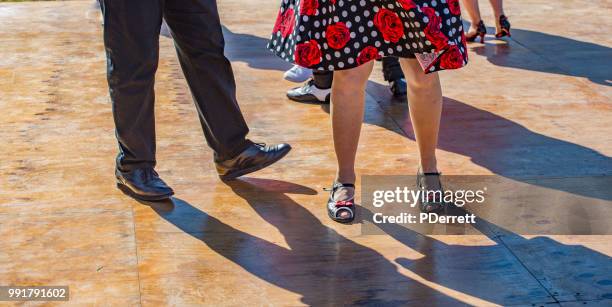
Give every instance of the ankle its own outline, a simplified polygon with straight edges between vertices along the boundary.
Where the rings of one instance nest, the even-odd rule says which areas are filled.
[[[419,163],[419,168],[420,172],[425,173],[438,173],[437,162],[434,158],[433,160],[425,161],[421,161],[420,165]]]
[[[354,184],[356,180],[356,176],[354,172],[350,173],[342,172],[338,172],[338,173],[335,180],[339,183],[352,184]]]

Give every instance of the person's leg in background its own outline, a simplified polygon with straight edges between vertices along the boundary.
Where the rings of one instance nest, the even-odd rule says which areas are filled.
[[[385,81],[389,82],[390,89],[394,97],[399,98],[406,97],[407,84],[398,58],[396,57],[386,57],[382,59],[382,69]]]
[[[169,27],[174,40],[180,64],[194,99],[207,143],[214,150],[216,167],[221,179],[228,180],[261,169],[279,160],[287,154],[291,148],[288,144],[266,146],[254,143],[246,139],[249,130],[236,100],[236,86],[231,64],[224,54],[225,44],[218,12],[216,2],[205,0],[165,0],[164,17]]]
[[[462,0],[462,6],[465,12],[467,12],[468,18],[471,25],[470,29],[469,29],[468,33],[475,32],[477,24],[482,20],[479,8],[479,5],[478,0]]]
[[[491,5],[494,13],[496,25],[496,37],[498,38],[506,36],[510,36],[510,28],[511,26],[508,19],[505,15],[503,7],[503,0],[490,0]]]
[[[329,103],[333,77],[333,71],[318,71],[314,70],[312,79],[302,86],[291,89],[287,93],[287,97],[294,101],[306,103]],[[389,82],[390,89],[394,97],[401,98],[406,96],[406,82],[397,57],[389,57],[382,60],[382,69],[385,81]]]
[[[302,86],[291,89],[287,93],[288,98],[294,101],[306,103],[329,103],[333,77],[333,71],[322,71],[314,70],[312,79]]]
[[[465,32],[466,39],[471,42],[476,40],[479,36],[481,39],[481,43],[484,42],[484,37],[486,33],[486,27],[483,22],[481,16],[479,8],[478,0],[462,0],[463,11],[466,12],[470,23],[470,27],[468,31]]]
[[[101,4],[104,20],[104,40],[107,59],[107,76],[119,149],[119,153],[116,160],[116,174],[118,186],[128,194],[132,193],[146,200],[164,199],[173,194],[172,190],[159,178],[153,169],[156,163],[155,155],[156,151],[154,107],[155,96],[154,91],[155,74],[158,66],[158,44],[160,27],[162,19],[162,2],[153,2],[145,0],[119,1],[103,0]]]

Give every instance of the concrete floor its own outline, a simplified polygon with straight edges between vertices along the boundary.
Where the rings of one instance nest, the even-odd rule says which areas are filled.
[[[322,190],[333,178],[335,163],[326,107],[288,102],[283,93],[294,84],[282,80],[282,71],[290,66],[270,55],[264,48],[279,3],[275,0],[254,1],[218,0],[225,28],[228,54],[236,74],[239,100],[256,141],[292,143],[294,150],[284,161],[228,186],[217,179],[210,150],[205,145],[191,97],[175,57],[171,39],[162,38],[157,87],[158,172],[178,191],[174,202],[150,206],[133,201],[115,189],[113,170],[116,150],[109,97],[107,93],[99,14],[90,1],[0,3],[0,285],[70,285],[71,304],[114,306],[139,305],[269,305],[378,304],[427,306],[456,305],[612,306],[612,236],[486,234],[459,236],[424,236],[411,233],[394,236],[361,236],[359,225],[340,225],[329,220],[323,207],[328,194]],[[470,44],[470,64],[463,70],[442,73],[445,107],[439,153],[440,169],[446,174],[493,174],[506,178],[577,178],[612,174],[612,75],[612,38],[609,34],[610,1],[509,1],[506,9],[513,25],[513,39],[505,42],[488,37],[486,44]],[[358,159],[358,174],[413,174],[416,170],[416,149],[405,102],[392,101],[377,65],[368,88],[366,115]],[[482,4],[486,24],[493,25],[489,5]],[[570,194],[581,193],[555,185],[546,188]]]

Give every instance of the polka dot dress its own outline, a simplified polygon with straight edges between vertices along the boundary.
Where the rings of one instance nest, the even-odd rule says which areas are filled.
[[[467,51],[460,13],[459,0],[282,0],[281,5],[268,48],[281,58],[304,67],[320,70],[339,70],[353,68],[375,59],[388,56],[411,58],[417,58],[425,72],[460,68],[467,64]]]

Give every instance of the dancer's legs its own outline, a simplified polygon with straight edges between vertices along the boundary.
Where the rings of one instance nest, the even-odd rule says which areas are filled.
[[[354,183],[356,179],[355,170],[355,160],[360,134],[364,113],[365,91],[367,81],[374,65],[374,60],[356,68],[334,72],[334,78],[332,87],[331,102],[332,106],[331,111],[334,146],[338,164],[338,168],[336,180],[342,183]],[[336,200],[352,199],[353,189],[342,188],[333,195]],[[340,217],[343,218],[349,213],[343,212]]]
[[[501,15],[505,15],[503,8],[503,0],[489,0],[493,9],[494,15],[495,15],[496,29],[496,33],[498,33],[501,31],[501,27],[499,18]]]
[[[144,0],[122,1],[115,1],[103,0],[101,5],[104,16],[104,39],[107,58],[107,76],[119,149],[119,153],[116,161],[118,169],[124,172],[128,172],[139,168],[154,167],[156,163],[155,155],[156,151],[154,104],[155,97],[154,90],[155,75],[158,65],[158,53],[159,33],[162,20],[162,5]]]
[[[416,60],[412,59],[401,58],[400,62],[408,83],[408,98],[410,115],[420,156],[420,167],[423,172],[437,172],[437,164],[435,152],[437,145],[440,122],[442,107],[442,94],[438,73],[425,74]]]
[[[338,166],[336,181],[343,183],[354,183],[356,179],[355,170],[355,160],[364,113],[365,93],[366,84],[373,67],[375,61],[371,61],[354,69],[335,71],[332,87],[331,100],[332,107],[331,109],[332,125],[334,145]],[[343,200],[352,199],[354,195],[354,189],[350,188],[341,188],[334,193],[335,200]],[[344,211],[340,213],[340,218],[349,218],[348,212]]]
[[[215,152],[215,161],[221,161],[232,158],[247,148],[251,143],[245,139],[249,131],[236,99],[236,86],[230,61],[224,56],[224,39],[218,13],[216,2],[204,0],[165,0],[164,17],[172,33],[181,66],[195,102],[204,134],[208,144]]]
[[[470,29],[466,33],[467,36],[476,32],[478,23],[481,21],[481,16],[478,3],[478,0],[462,0],[463,8],[463,12],[467,12],[468,18],[470,22]],[[495,1],[497,0],[490,0]]]

